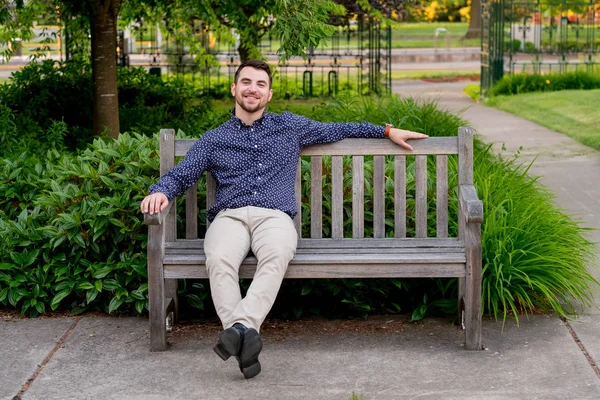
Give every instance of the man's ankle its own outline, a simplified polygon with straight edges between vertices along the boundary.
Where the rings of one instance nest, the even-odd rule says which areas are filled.
[[[235,323],[232,327],[239,331],[242,336],[248,329],[246,326],[241,323]]]

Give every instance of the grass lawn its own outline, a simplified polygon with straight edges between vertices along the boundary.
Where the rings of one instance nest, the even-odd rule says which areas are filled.
[[[414,79],[437,78],[451,78],[469,76],[480,76],[480,70],[465,71],[445,70],[422,70],[420,71],[391,71],[392,80]]]
[[[598,104],[600,97],[600,89],[596,90],[578,90],[560,91],[545,93],[532,93],[510,96],[499,96],[488,100],[487,104],[529,120],[533,121],[558,132],[565,134],[586,145],[600,150],[600,108]]]

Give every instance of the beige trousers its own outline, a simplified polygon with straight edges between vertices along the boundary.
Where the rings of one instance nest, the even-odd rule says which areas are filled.
[[[259,330],[266,316],[274,303],[289,262],[294,256],[296,250],[298,238],[292,219],[282,211],[249,206],[244,208],[222,210],[216,217],[207,231],[204,243],[207,270],[210,282],[212,297],[217,313],[225,329],[236,323],[242,323],[247,327]],[[257,269],[246,295],[242,300],[239,283],[239,267],[251,248],[258,261]]]

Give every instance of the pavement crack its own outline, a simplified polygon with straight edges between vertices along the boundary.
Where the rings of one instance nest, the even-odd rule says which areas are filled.
[[[600,377],[600,368],[593,359],[588,352],[584,345],[578,337],[576,332],[570,325],[566,318],[560,317],[569,332],[580,349],[586,358],[588,362],[596,374],[599,379]]]
[[[44,359],[30,378],[26,382],[22,387],[20,391],[14,396],[12,400],[21,400],[22,397],[29,388],[34,381],[54,355],[63,345],[78,324],[82,317],[76,317],[74,322],[58,341],[54,347],[50,352]]]

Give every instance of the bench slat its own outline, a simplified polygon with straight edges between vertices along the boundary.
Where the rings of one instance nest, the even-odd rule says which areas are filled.
[[[421,155],[416,156],[416,192],[415,196],[416,204],[416,238],[423,238],[427,237],[427,156]]]
[[[409,155],[432,154],[458,154],[458,137],[431,137],[426,139],[411,141],[411,145],[414,150],[409,151],[397,145],[390,140],[378,139],[350,138],[338,142],[319,145],[315,145],[307,147],[302,150],[301,155],[312,156],[316,155],[320,156],[325,155]],[[181,139],[176,141],[175,146],[175,156],[185,156],[197,139]]]
[[[197,184],[193,184],[191,188],[187,190],[186,195],[186,239],[198,239],[198,213]]]
[[[332,200],[332,238],[337,239],[343,238],[343,156],[332,156],[332,195],[331,193]]]
[[[461,241],[456,238],[439,239],[435,238],[420,239],[414,238],[406,238],[401,240],[388,238],[384,239],[375,239],[371,238],[359,239],[351,239],[349,238],[340,240],[328,239],[314,239],[304,238],[298,240],[298,248],[347,248],[351,249],[374,248],[426,248],[464,247]],[[204,239],[190,240],[181,239],[174,242],[165,242],[165,249],[203,248]]]
[[[284,277],[288,279],[309,278],[313,279],[336,278],[414,278],[437,277],[442,278],[465,277],[464,264],[444,264],[384,265],[386,264],[369,266],[357,264],[331,266],[307,265],[290,265]],[[164,272],[166,278],[195,279],[208,279],[205,266],[165,265]],[[256,265],[241,265],[239,273],[240,278],[252,278],[256,270]]]
[[[465,249],[461,247],[429,248],[425,249],[421,248],[397,248],[392,247],[388,248],[371,249],[335,248],[297,248],[296,255],[303,254],[379,254],[423,254],[424,252],[428,254],[434,253],[439,254],[464,253]],[[169,256],[195,256],[199,254],[204,254],[203,249],[196,248],[194,249],[166,249],[165,255]]]
[[[294,219],[294,225],[296,229],[298,237],[299,239],[301,236],[301,220],[302,216],[301,201],[301,159],[299,159],[296,170],[295,187],[295,193],[296,207],[297,213]]]
[[[310,215],[311,227],[311,238],[322,238],[322,222],[323,224],[322,215],[322,175],[323,177],[322,168],[322,157],[318,156],[313,156],[311,159],[310,169],[311,177],[311,211]]]
[[[381,238],[385,237],[385,158],[382,156],[374,156],[373,165],[373,211],[374,233],[374,238]]]
[[[438,155],[436,161],[436,236],[439,238],[443,238],[448,237],[448,157],[445,155]]]
[[[395,204],[394,208],[395,218],[395,227],[394,236],[397,238],[406,238],[406,156],[395,156],[394,165],[394,194]]]
[[[353,177],[352,186],[353,196],[352,200],[353,238],[364,238],[364,160],[364,156],[353,156]]]
[[[207,172],[206,175],[206,191],[207,189],[206,198],[206,204],[207,210],[213,206],[216,202],[216,182],[214,178],[211,173]],[[207,230],[210,224],[210,223],[207,219]]]
[[[297,264],[325,264],[329,265],[344,264],[362,264],[366,265],[375,264],[398,264],[447,263],[465,263],[465,254],[456,252],[450,253],[418,253],[370,254],[354,254],[350,253],[334,254],[318,254],[306,252],[308,253],[299,253],[291,260],[290,265]],[[205,260],[205,254],[199,251],[194,254],[166,254],[164,258],[164,264],[190,265],[197,264],[204,264]],[[247,257],[242,264],[256,264],[256,257]]]

